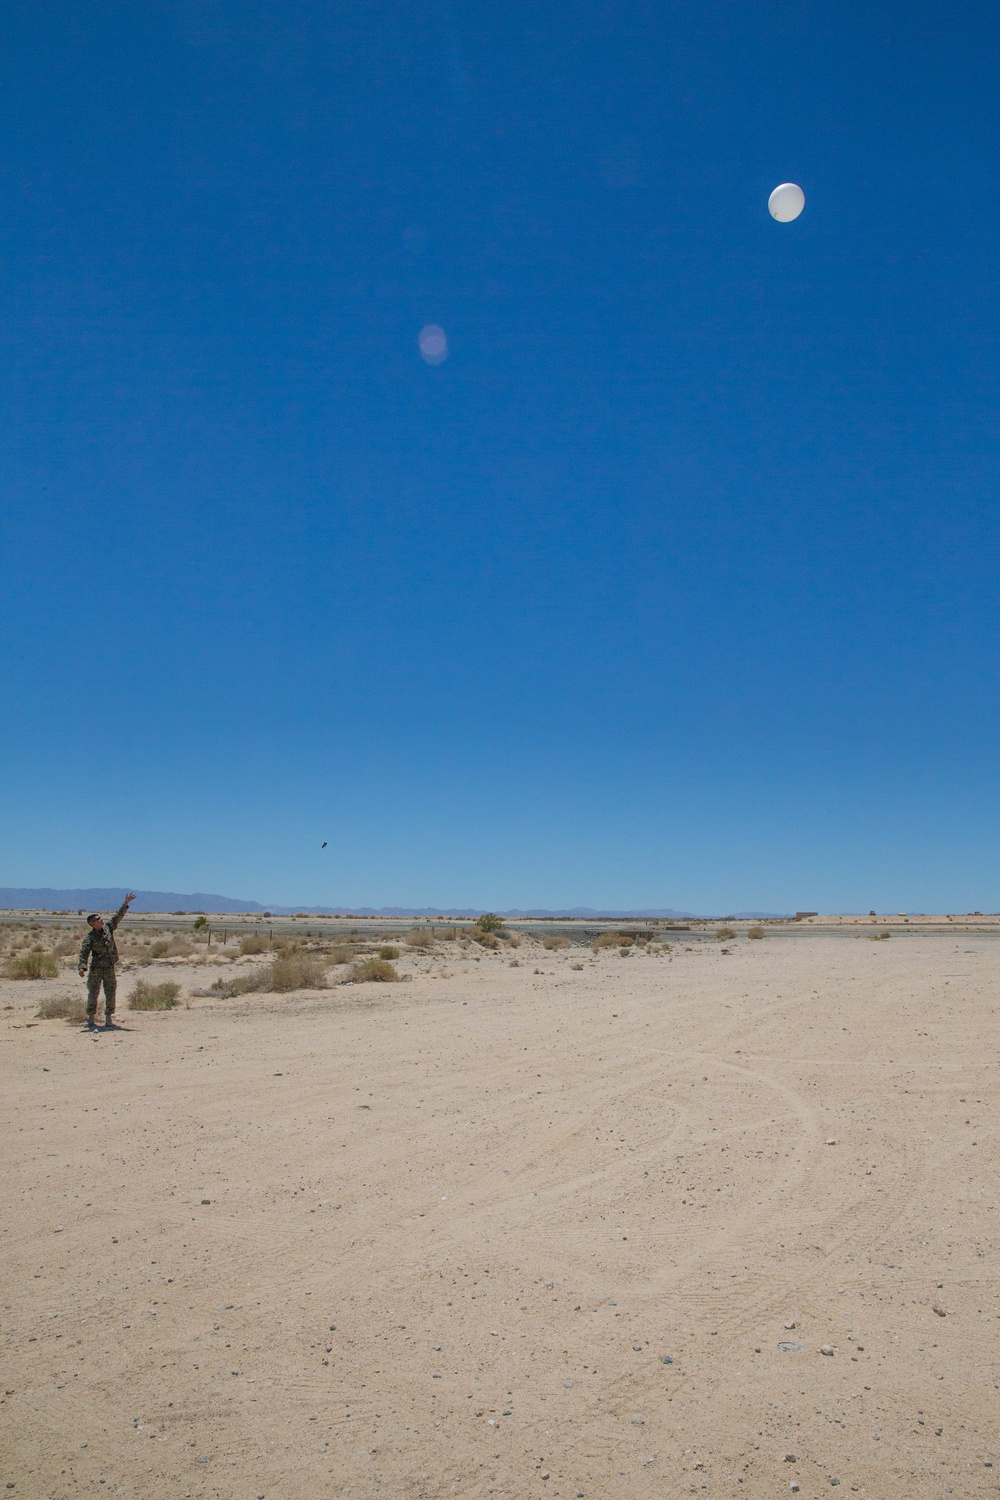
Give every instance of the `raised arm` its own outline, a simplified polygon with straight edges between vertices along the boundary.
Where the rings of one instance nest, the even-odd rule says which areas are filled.
[[[122,905],[109,920],[107,924],[110,931],[114,931],[126,914],[130,904],[135,898],[135,893],[128,893]]]

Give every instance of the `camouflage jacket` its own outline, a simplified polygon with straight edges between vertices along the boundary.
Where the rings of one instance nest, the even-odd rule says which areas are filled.
[[[94,968],[113,969],[120,959],[114,937],[114,931],[127,912],[127,903],[123,903],[121,907],[105,922],[102,931],[89,927],[81,945],[78,968],[86,969],[90,961]]]

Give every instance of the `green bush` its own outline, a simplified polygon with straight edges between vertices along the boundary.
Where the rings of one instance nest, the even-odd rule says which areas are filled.
[[[488,933],[498,932],[504,925],[502,918],[494,913],[484,913],[477,921],[475,925],[483,932]]]
[[[299,952],[279,957],[272,962],[268,976],[271,989],[280,992],[287,992],[302,989],[324,988],[327,962],[321,958]]]
[[[128,1010],[140,1011],[163,1010],[170,1009],[176,1006],[181,987],[178,983],[167,981],[151,983],[141,980],[136,982],[127,1000]]]
[[[26,954],[8,959],[3,970],[4,977],[19,980],[27,980],[57,977],[58,971],[58,962],[53,954],[43,952],[31,951]]]
[[[401,950],[395,946],[389,945],[381,946],[378,952],[379,959],[384,960],[393,960],[399,958]]]
[[[206,915],[200,914],[195,919],[193,926],[193,931],[200,931],[208,927],[208,919]]]
[[[389,982],[398,981],[400,977],[393,965],[382,957],[363,960],[355,964],[352,970],[352,979],[363,982],[368,981]]]

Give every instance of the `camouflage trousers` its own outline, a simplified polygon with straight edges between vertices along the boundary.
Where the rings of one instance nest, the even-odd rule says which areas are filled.
[[[105,1000],[105,1016],[107,1020],[114,1014],[116,999],[117,977],[113,968],[97,968],[92,965],[87,980],[87,1015],[91,1020],[95,1017],[101,988],[103,983]]]

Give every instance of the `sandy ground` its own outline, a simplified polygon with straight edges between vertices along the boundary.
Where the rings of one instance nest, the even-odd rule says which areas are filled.
[[[128,1029],[92,1037],[59,1021],[31,1023],[40,995],[78,982],[4,983],[0,997],[3,1084],[1,1492],[19,1499],[81,1495],[316,1500],[322,1497],[612,1497],[805,1495],[990,1496],[1000,1490],[997,937],[944,931],[883,942],[830,931],[676,949],[670,957],[556,957],[522,949],[520,969],[501,960],[411,964],[413,983],[195,1003],[172,1013],[123,1015]]]

